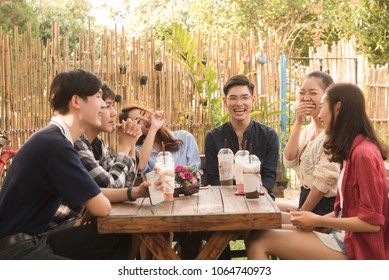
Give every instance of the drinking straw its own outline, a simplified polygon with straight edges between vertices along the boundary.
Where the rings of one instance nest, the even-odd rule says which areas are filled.
[[[246,150],[247,143],[247,139],[245,139],[244,142],[243,146],[243,150]]]
[[[227,140],[228,139],[224,138],[224,148],[227,148]]]
[[[252,147],[252,143],[250,143],[249,148],[249,162],[251,165],[251,161]]]
[[[163,159],[164,165],[166,164],[165,157],[165,146],[163,140],[161,144],[162,144]]]

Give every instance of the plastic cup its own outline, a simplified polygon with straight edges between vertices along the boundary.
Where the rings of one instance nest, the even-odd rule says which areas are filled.
[[[218,162],[219,176],[220,182],[222,186],[232,186],[233,184],[234,162],[234,155],[231,149],[227,148],[221,148],[218,154]]]
[[[173,157],[171,153],[169,152],[160,152],[157,156],[155,166],[161,170],[161,175],[165,175],[165,183],[164,196],[165,200],[173,200],[174,194],[175,183],[174,174],[174,170],[175,166]]]
[[[244,186],[244,190],[246,198],[258,198],[261,190],[262,183],[260,173],[260,167],[261,163],[259,159],[256,155],[248,155],[243,158],[242,164],[243,176]]]
[[[244,189],[243,170],[242,162],[244,157],[250,153],[246,150],[240,150],[235,154],[234,161],[234,173],[236,184],[237,191],[236,194],[239,195],[243,195],[245,194]]]

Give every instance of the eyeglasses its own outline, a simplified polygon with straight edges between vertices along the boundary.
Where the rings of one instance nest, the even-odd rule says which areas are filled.
[[[242,103],[248,103],[251,99],[252,101],[252,96],[248,95],[244,95],[240,97],[240,98],[236,96],[228,96],[227,98],[228,102],[232,103],[230,104],[234,104],[238,103],[239,99]]]

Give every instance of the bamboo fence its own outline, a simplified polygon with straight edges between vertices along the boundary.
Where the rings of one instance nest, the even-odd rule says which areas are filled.
[[[169,125],[172,130],[184,129],[193,132],[202,154],[205,133],[214,126],[206,107],[201,106],[200,93],[196,92],[191,78],[182,66],[170,57],[171,53],[164,42],[155,37],[151,31],[140,38],[129,38],[123,28],[120,33],[116,29],[97,35],[89,29],[87,34],[79,36],[79,45],[73,50],[69,49],[68,36],[61,36],[59,24],[52,22],[52,37],[45,43],[38,39],[32,37],[29,25],[25,33],[19,35],[17,27],[11,37],[0,32],[0,131],[10,136],[14,146],[20,146],[35,131],[45,126],[52,114],[48,104],[48,90],[53,79],[57,73],[76,68],[80,68],[94,72],[118,94],[122,96],[122,102],[116,106],[118,111],[127,103],[140,103],[152,109],[162,109],[167,112]],[[280,88],[279,61],[280,50],[276,35],[270,30],[265,34],[251,32],[249,38],[244,38],[238,33],[233,33],[228,40],[223,40],[220,33],[206,41],[199,33],[193,39],[198,41],[198,54],[202,54],[207,64],[214,63],[220,90],[214,93],[214,97],[223,97],[222,88],[228,78],[236,74],[246,74],[255,85],[255,94],[265,97],[269,101],[278,101]],[[324,44],[318,48],[312,48],[308,58],[290,58],[288,65],[288,98],[292,100],[303,77],[308,71],[315,70],[329,71],[336,81],[344,81],[355,82],[365,89],[369,115],[388,144],[388,85],[388,66],[369,66],[366,58],[356,54],[355,41],[346,41],[342,40],[330,47]],[[106,134],[107,142],[114,151],[116,145],[116,137]],[[163,66],[161,72],[155,69],[156,62],[162,62]],[[142,76],[147,76],[147,81],[143,86],[140,82]],[[280,130],[276,124],[275,129]]]

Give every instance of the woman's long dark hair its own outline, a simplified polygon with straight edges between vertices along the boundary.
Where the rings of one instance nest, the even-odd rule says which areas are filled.
[[[357,135],[361,134],[377,146],[380,151],[381,155],[384,160],[387,158],[388,151],[388,147],[379,140],[366,113],[365,106],[365,99],[362,91],[357,85],[349,83],[337,83],[330,86],[326,91],[327,99],[332,116],[330,126],[328,137],[324,144],[324,148],[330,152],[332,161],[341,163],[348,157],[352,143]],[[334,117],[335,115],[336,105],[340,101],[340,108],[336,120]]]
[[[156,135],[156,137],[160,142],[160,143],[164,142],[165,150],[170,152],[174,152],[179,150],[183,143],[182,139],[177,139],[173,137],[172,136],[169,132],[169,130],[166,125],[163,125],[158,131]],[[136,104],[132,104],[122,108],[120,115],[119,113],[119,121],[126,120],[128,117],[128,113],[133,110],[136,109],[143,110],[147,112],[152,112],[151,110],[143,106]],[[137,143],[138,145],[142,145],[144,140],[146,136],[142,135],[138,140]]]

